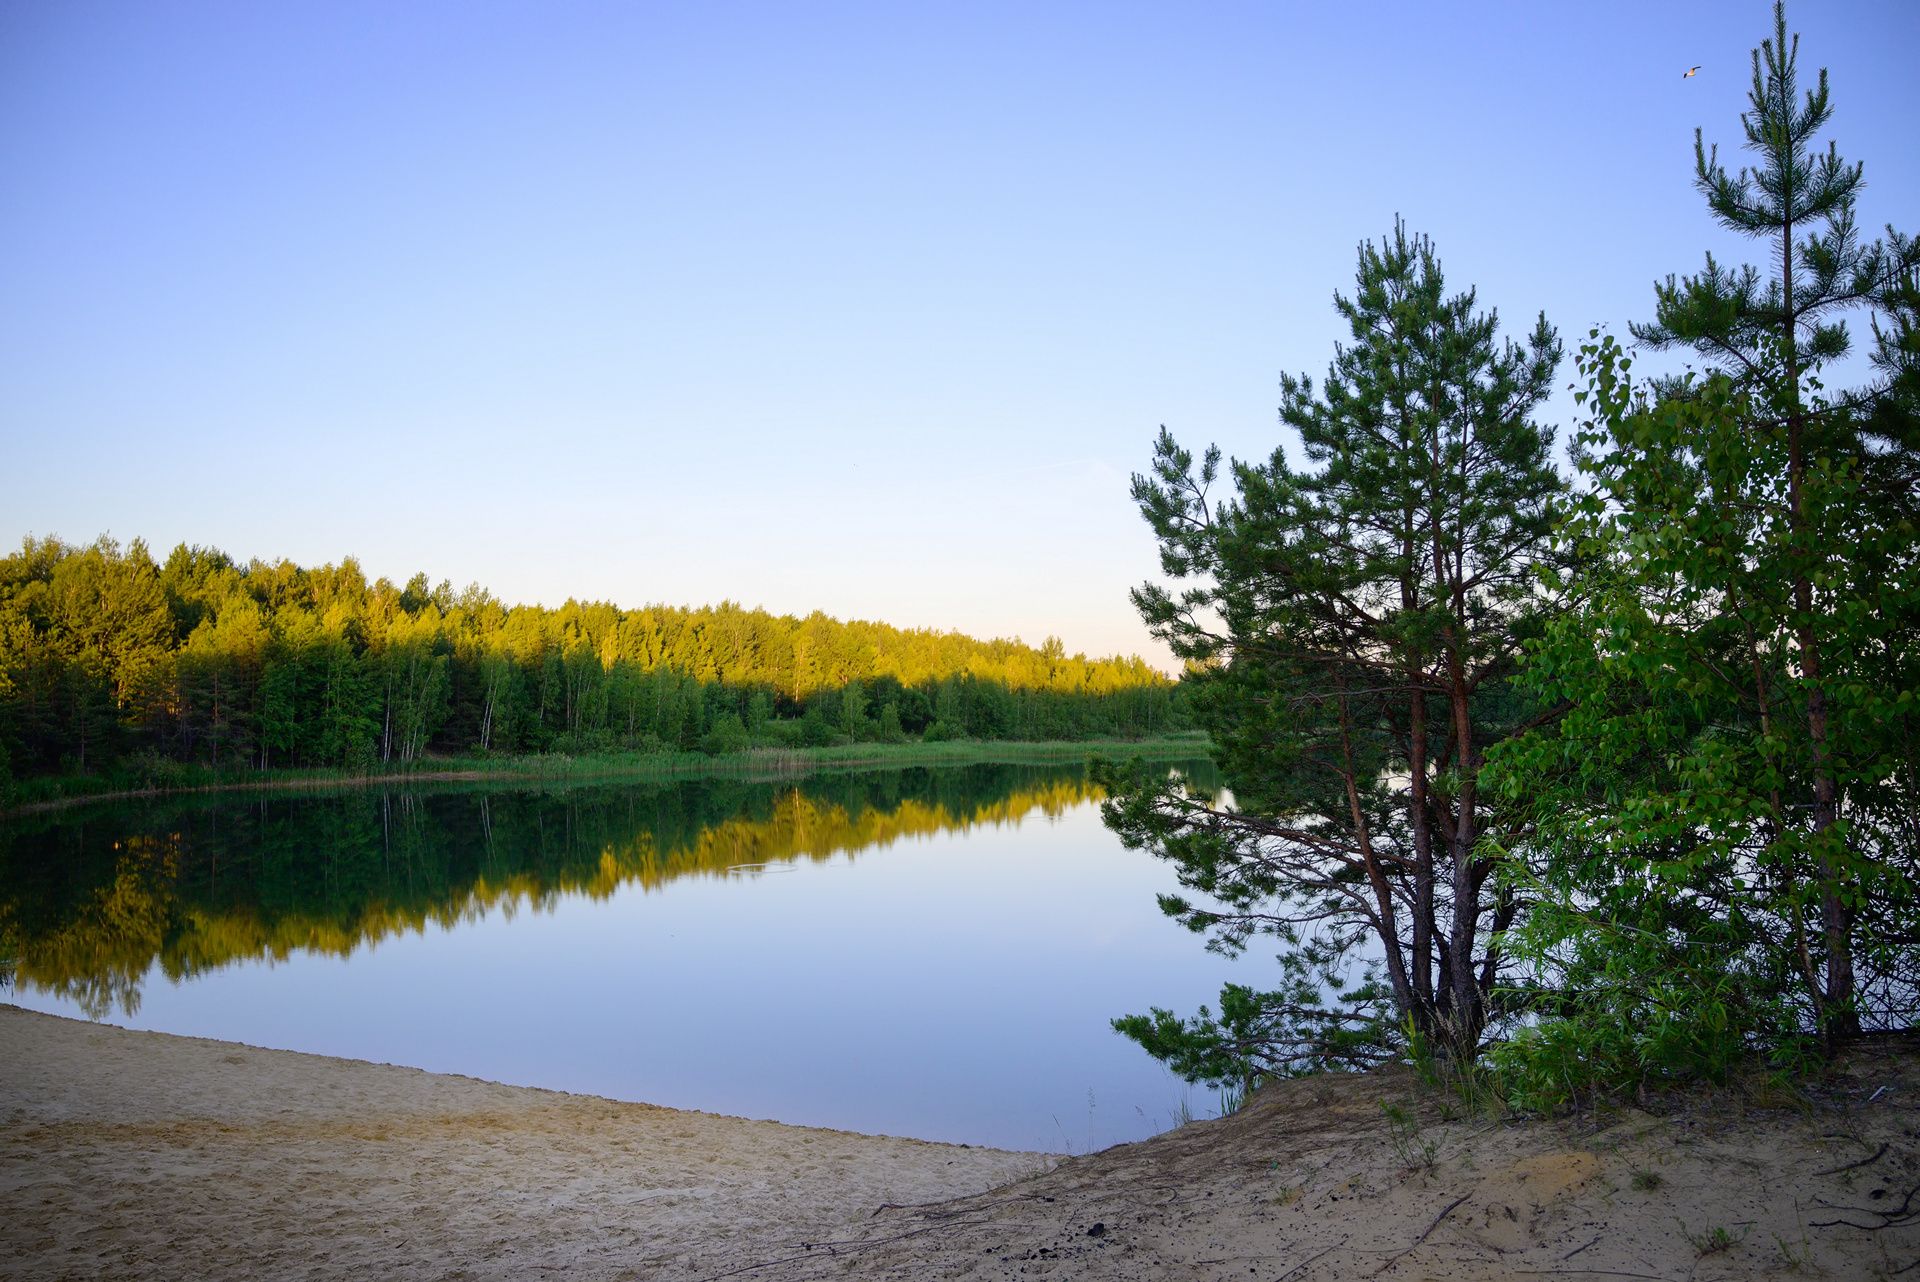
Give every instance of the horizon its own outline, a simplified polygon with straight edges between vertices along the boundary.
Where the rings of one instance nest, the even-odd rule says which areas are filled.
[[[1354,247],[1405,221],[1514,336],[1542,309],[1567,343],[1650,316],[1654,279],[1759,255],[1712,224],[1692,182],[1693,129],[1736,165],[1751,50],[1769,33],[1771,4],[1753,1],[1586,12],[1387,6],[1385,20],[1346,22],[1329,10],[822,6],[328,6],[23,7],[0,11],[0,149],[16,198],[0,204],[0,427],[11,463],[0,489],[10,536],[194,545],[310,567],[354,556],[370,579],[480,584],[504,602],[719,605],[878,623],[1176,665],[1135,616],[1126,592],[1158,573],[1153,541],[1126,494],[1162,422],[1184,443],[1260,459],[1285,440],[1274,413],[1282,371],[1322,374],[1341,335],[1331,295],[1351,290]],[[1871,234],[1920,205],[1920,179],[1899,126],[1920,104],[1902,55],[1920,45],[1920,7],[1886,2],[1788,8],[1804,89],[1829,68],[1840,155],[1867,167],[1860,225]],[[1565,436],[1574,412],[1564,391],[1541,416]]]

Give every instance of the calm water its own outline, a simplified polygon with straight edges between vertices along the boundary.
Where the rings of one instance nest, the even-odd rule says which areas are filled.
[[[178,800],[162,804],[99,806],[0,828],[0,951],[18,958],[13,999],[24,1007],[122,1024],[744,1116],[989,1145],[1081,1152],[1165,1130],[1185,1105],[1197,1117],[1217,1112],[1211,1091],[1188,1087],[1107,1026],[1111,1016],[1157,1005],[1188,1012],[1259,961],[1227,963],[1157,911],[1154,894],[1174,888],[1168,868],[1109,835],[1079,768],[990,766],[881,773],[776,785],[717,781],[522,791],[495,789]]]

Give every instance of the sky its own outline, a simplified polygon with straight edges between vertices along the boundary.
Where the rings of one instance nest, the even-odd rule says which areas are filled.
[[[1158,573],[1153,542],[1126,493],[1159,428],[1247,459],[1273,451],[1280,372],[1322,374],[1342,333],[1330,301],[1352,285],[1356,247],[1404,218],[1517,337],[1543,309],[1572,348],[1596,322],[1618,333],[1651,313],[1654,279],[1759,254],[1714,228],[1691,182],[1694,128],[1736,162],[1752,50],[1772,29],[1766,0],[1686,3],[785,3],[127,3],[0,0],[0,537],[144,538],[159,557],[179,542],[310,565],[356,556],[369,575],[481,584],[508,602],[718,603],[1064,643],[1070,651],[1166,656],[1134,616],[1126,591]],[[1789,9],[1805,84],[1829,68],[1841,155],[1866,164],[1862,225],[1920,231],[1920,166],[1908,122],[1920,117],[1920,3],[1799,3]],[[1575,411],[1565,392],[1544,413],[1564,433]]]

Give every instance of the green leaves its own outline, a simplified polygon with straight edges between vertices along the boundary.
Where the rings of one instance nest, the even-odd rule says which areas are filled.
[[[1397,225],[1387,238],[1360,246],[1353,293],[1335,298],[1353,341],[1337,348],[1324,380],[1283,374],[1281,420],[1301,433],[1304,467],[1284,454],[1228,464],[1224,496],[1218,450],[1197,457],[1161,428],[1150,471],[1134,478],[1133,496],[1160,543],[1160,568],[1178,584],[1144,584],[1132,597],[1151,629],[1199,667],[1189,679],[1196,718],[1209,732],[1234,799],[1230,807],[1187,796],[1172,780],[1116,776],[1106,820],[1130,844],[1150,848],[1174,864],[1186,894],[1162,907],[1220,951],[1239,951],[1260,938],[1278,942],[1291,996],[1222,997],[1222,1015],[1183,1022],[1161,1011],[1123,1027],[1183,1072],[1216,1072],[1226,1050],[1268,1066],[1324,1062],[1354,1018],[1371,1029],[1376,1054],[1404,1018],[1470,1052],[1486,1020],[1484,985],[1500,965],[1491,936],[1514,910],[1493,885],[1476,837],[1499,813],[1478,787],[1479,753],[1539,711],[1508,682],[1522,645],[1559,606],[1541,583],[1565,580],[1574,563],[1550,538],[1567,490],[1550,463],[1552,434],[1533,421],[1561,351],[1543,318],[1523,343],[1502,340],[1470,291],[1450,294],[1430,242]],[[1334,1003],[1363,946],[1384,954],[1377,983],[1361,983]]]
[[[1567,533],[1597,555],[1580,609],[1549,624],[1521,679],[1541,697],[1571,705],[1558,725],[1493,753],[1490,782],[1510,798],[1535,798],[1534,879],[1516,887],[1535,907],[1509,937],[1512,947],[1562,995],[1547,1023],[1500,1054],[1528,1095],[1564,1101],[1589,1088],[1622,1089],[1651,1077],[1722,1074],[1736,1049],[1790,1044],[1837,1004],[1859,1008],[1830,972],[1858,947],[1869,970],[1885,976],[1917,973],[1911,932],[1892,925],[1891,906],[1912,901],[1916,851],[1880,819],[1914,808],[1911,723],[1900,718],[1914,663],[1914,577],[1891,568],[1914,561],[1913,527],[1864,503],[1847,416],[1764,382],[1743,385],[1718,373],[1661,402],[1636,395],[1616,344],[1604,337],[1579,353],[1595,412],[1583,429],[1586,473],[1608,501],[1575,509]],[[1819,821],[1822,777],[1840,798],[1832,819]],[[1760,368],[1783,379],[1782,363],[1770,357]],[[1888,587],[1903,604],[1880,610]]]
[[[1384,995],[1375,984],[1349,995],[1343,1007],[1327,1005],[1312,981],[1296,973],[1294,983],[1279,991],[1257,991],[1245,985],[1227,984],[1220,993],[1218,1017],[1204,1004],[1195,1016],[1184,1019],[1163,1008],[1113,1019],[1111,1027],[1139,1044],[1184,1079],[1220,1087],[1251,1088],[1264,1078],[1294,1076],[1330,1065],[1367,1068],[1391,1057],[1398,1033],[1387,1016]]]
[[[1648,346],[1687,345],[1715,371],[1636,387],[1619,344],[1596,330],[1580,354],[1583,411],[1575,452],[1592,497],[1569,510],[1565,536],[1593,560],[1582,605],[1529,650],[1525,685],[1572,708],[1559,725],[1493,754],[1490,770],[1505,796],[1534,798],[1538,820],[1529,871],[1506,871],[1535,907],[1510,935],[1513,948],[1558,994],[1537,1031],[1501,1052],[1538,1098],[1566,1100],[1587,1085],[1624,1090],[1651,1075],[1722,1073],[1732,1052],[1907,1021],[1919,1012],[1920,943],[1910,925],[1920,860],[1913,835],[1920,792],[1908,691],[1920,682],[1920,597],[1914,497],[1920,439],[1911,355],[1917,254],[1910,238],[1863,244],[1852,217],[1863,170],[1812,144],[1830,116],[1826,78],[1801,102],[1783,8],[1776,6],[1773,37],[1757,48],[1745,134],[1757,166],[1731,175],[1696,134],[1696,182],[1718,222],[1766,242],[1773,276],[1707,259],[1704,272],[1656,286],[1656,320],[1633,331]],[[1847,350],[1846,311],[1872,311],[1882,382],[1828,401],[1819,370]]]

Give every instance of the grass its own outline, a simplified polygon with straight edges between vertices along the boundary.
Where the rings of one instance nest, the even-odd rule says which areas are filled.
[[[890,744],[865,742],[809,748],[755,748],[716,756],[686,751],[615,751],[577,755],[553,754],[447,756],[363,769],[220,769],[165,760],[126,763],[109,774],[63,776],[17,781],[13,806],[0,814],[36,812],[90,800],[200,792],[346,789],[392,783],[489,780],[521,780],[544,783],[599,779],[774,778],[868,770],[985,763],[1030,764],[1080,762],[1093,755],[1171,758],[1204,754],[1208,743],[1203,735],[1186,734],[1141,740],[1032,741],[960,740]]]
[[[1773,1242],[1790,1270],[1800,1272],[1811,1268],[1813,1261],[1811,1244],[1803,1231],[1801,1241],[1797,1246],[1787,1241],[1776,1233],[1772,1235]]]
[[[1438,1145],[1436,1141],[1422,1136],[1419,1120],[1410,1110],[1390,1101],[1382,1100],[1380,1106],[1388,1124],[1389,1142],[1397,1158],[1406,1170],[1431,1172],[1438,1165]]]
[[[1683,1221],[1682,1232],[1701,1258],[1729,1250],[1740,1243],[1746,1236],[1745,1231],[1736,1236],[1723,1226],[1715,1226],[1698,1234],[1687,1228]]]

